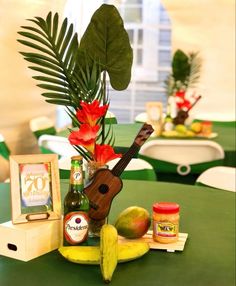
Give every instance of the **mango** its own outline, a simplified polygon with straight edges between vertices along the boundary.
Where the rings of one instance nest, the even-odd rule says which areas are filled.
[[[193,122],[190,127],[191,130],[196,133],[200,133],[202,130],[202,123],[200,122]]]
[[[116,222],[114,224],[117,230],[118,234],[126,238],[131,239],[139,238],[143,236],[148,230],[150,226],[151,222],[151,218],[149,212],[145,209],[141,207],[137,206],[131,206],[122,211],[117,218]]]

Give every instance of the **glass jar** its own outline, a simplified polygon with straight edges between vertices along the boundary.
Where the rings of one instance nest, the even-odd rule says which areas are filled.
[[[203,121],[202,124],[202,129],[201,131],[202,135],[207,136],[211,135],[212,131],[212,122],[210,121]]]
[[[154,241],[156,241],[160,243],[173,243],[177,241],[178,241],[179,227],[179,206],[177,203],[167,202],[161,202],[153,204],[153,237]]]

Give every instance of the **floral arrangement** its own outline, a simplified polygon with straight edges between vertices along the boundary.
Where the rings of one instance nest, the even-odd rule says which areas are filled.
[[[107,75],[109,75],[109,81],[114,90],[122,90],[126,88],[130,82],[133,53],[130,44],[128,34],[124,28],[123,21],[116,7],[112,5],[104,4],[95,11],[87,28],[79,43],[77,33],[73,33],[73,24],[68,25],[68,20],[66,17],[60,27],[58,12],[53,15],[50,11],[46,18],[38,17],[29,20],[34,26],[22,26],[23,31],[17,32],[24,38],[17,41],[31,49],[31,52],[20,52],[24,57],[25,60],[31,63],[29,68],[40,74],[32,77],[36,80],[41,82],[38,86],[46,91],[41,94],[48,103],[60,105],[64,105],[71,119],[75,129],[70,129],[69,141],[85,160],[102,165],[113,159],[121,156],[121,154],[115,154],[113,147],[115,140],[111,123],[107,128],[105,122],[105,118],[109,105],[109,101],[107,93]]]
[[[201,59],[198,55],[198,53],[193,53],[185,54],[182,50],[178,50],[173,54],[172,65],[172,70],[170,74],[165,82],[166,89],[166,93],[168,97],[168,104],[174,104],[174,110],[177,112],[173,115],[177,117],[172,118],[175,125],[180,124],[184,124],[185,119],[188,117],[188,113],[201,97],[202,96],[196,95],[196,91],[192,92],[200,77],[201,63]],[[173,105],[172,108],[173,111]]]
[[[186,125],[186,120],[189,116],[189,112],[201,98],[201,96],[196,94],[195,88],[200,78],[200,73],[202,64],[201,59],[198,55],[198,53],[193,53],[185,54],[182,50],[178,50],[173,54],[172,65],[172,69],[165,82],[166,93],[168,97],[167,113],[163,127],[162,135],[166,137],[191,137],[196,135],[195,126],[192,129],[191,125],[189,130]]]
[[[81,124],[79,129],[75,131],[72,130],[69,139],[70,143],[75,146],[81,146],[85,148],[85,152],[78,150],[81,153],[87,158],[92,161],[96,162],[97,167],[104,166],[108,162],[113,159],[121,157],[121,154],[116,154],[111,146],[107,144],[97,144],[98,133],[101,125],[97,124],[106,113],[108,108],[108,104],[99,107],[99,100],[95,100],[91,103],[81,102],[80,104],[81,108],[77,110],[76,115],[77,119]]]

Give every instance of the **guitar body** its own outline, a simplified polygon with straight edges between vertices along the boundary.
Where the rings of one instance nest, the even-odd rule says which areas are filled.
[[[89,217],[95,220],[99,220],[103,219],[108,215],[113,198],[120,192],[123,186],[122,180],[118,177],[113,174],[111,170],[107,169],[101,169],[96,172],[94,177],[92,181],[84,190],[84,192],[87,196],[90,202]]]

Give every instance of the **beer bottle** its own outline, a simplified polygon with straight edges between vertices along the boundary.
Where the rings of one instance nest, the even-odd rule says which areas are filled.
[[[166,118],[165,116],[163,126],[163,131],[170,131],[174,129],[173,118],[172,120],[171,113],[171,107],[169,103],[167,106]]]
[[[83,167],[82,169],[83,162],[81,156],[73,156],[71,159],[71,164],[70,181],[69,190],[64,200],[64,222],[63,226],[64,238],[64,245],[77,245],[83,243],[87,240],[88,236],[89,220],[88,214],[89,208],[89,201],[87,197],[83,191],[84,190],[83,177]]]

